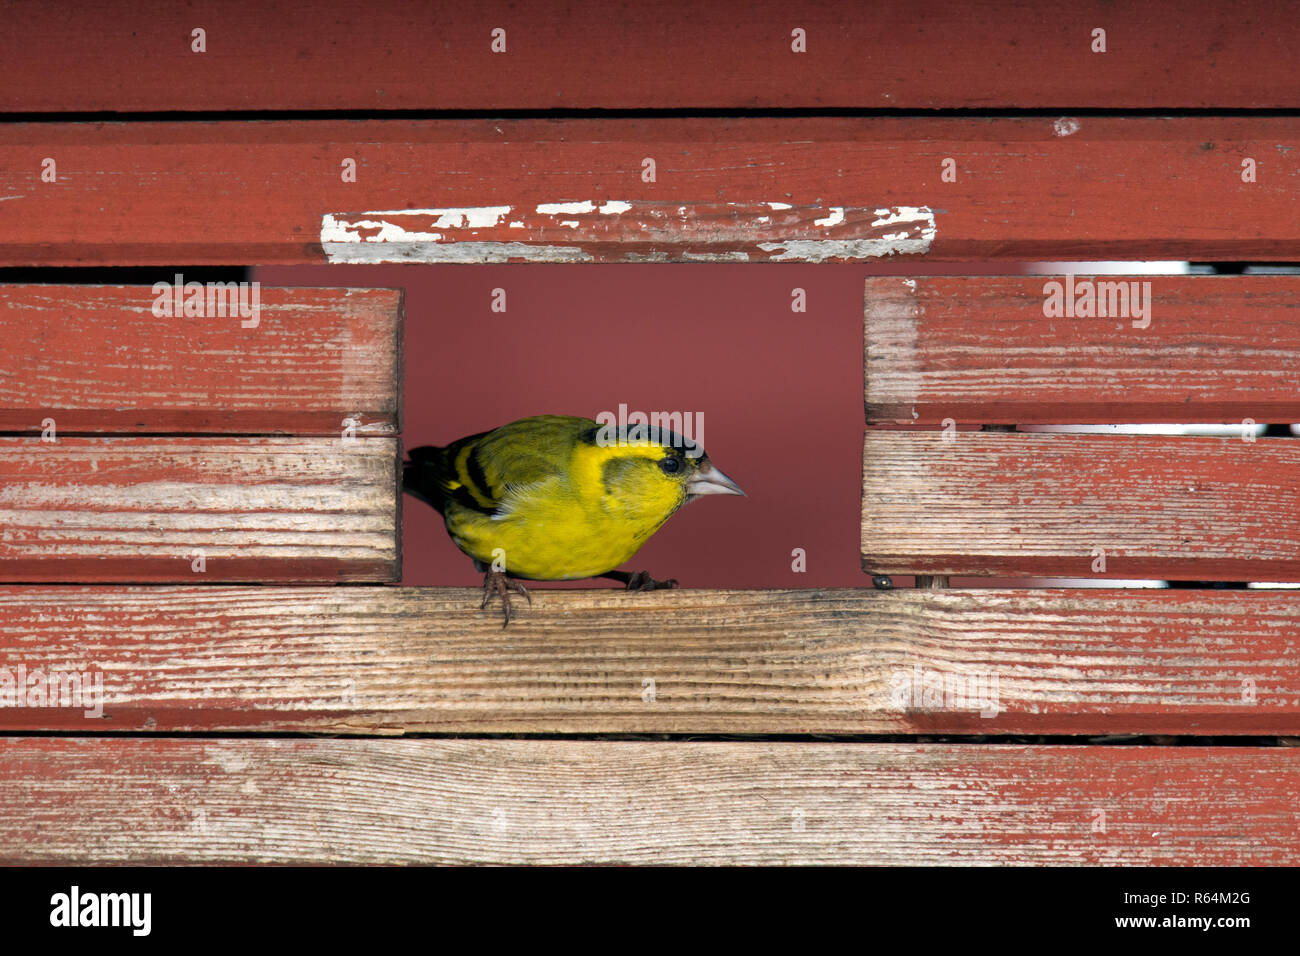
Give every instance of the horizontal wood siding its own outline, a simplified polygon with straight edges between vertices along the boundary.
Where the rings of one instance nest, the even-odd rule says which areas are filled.
[[[1211,4],[1114,4],[1098,0],[1013,0],[967,5],[931,0],[889,6],[864,0],[812,0],[793,6],[773,0],[711,0],[620,6],[615,16],[600,0],[529,4],[486,3],[427,6],[375,0],[362,7],[340,0],[270,4],[241,0],[195,10],[158,0],[91,0],[72,8],[30,3],[8,20],[0,48],[8,73],[0,98],[0,110],[39,111],[510,109],[773,108],[933,109],[938,108],[1297,108],[1300,96],[1289,82],[1300,34],[1286,7],[1259,0],[1239,0],[1229,16]],[[194,28],[206,30],[206,53],[192,52]],[[1096,28],[1106,30],[1106,52],[1094,52]],[[795,29],[805,32],[804,53],[795,52]]]
[[[226,308],[230,289],[212,289],[215,312],[194,317],[176,310],[188,297],[198,309],[197,288],[174,300],[175,275],[159,273],[159,280],[173,287],[155,293],[151,286],[0,285],[0,341],[7,373],[0,373],[0,431],[41,433],[50,418],[56,433],[87,432],[231,433],[341,436],[348,430],[359,436],[397,433],[399,411],[401,292],[397,290],[259,288],[246,290],[249,318]]]
[[[872,744],[456,740],[185,740],[9,738],[0,742],[0,861],[6,864],[189,863],[841,864],[1278,865],[1300,860],[1295,814],[1300,768],[1294,750],[1250,748],[1053,747]]]
[[[225,581],[390,581],[399,578],[397,440],[390,438],[60,438],[55,442],[11,437],[0,440],[0,580],[11,582],[74,581],[164,581],[194,583]],[[196,552],[203,552],[203,571],[196,570]]]
[[[1280,438],[1255,440],[1169,436],[869,431],[865,437],[862,531],[863,568],[874,573],[1178,579],[1185,580],[1300,581],[1300,442]]]
[[[869,422],[932,425],[951,419],[954,426],[990,423],[1300,422],[1300,276],[1080,276],[867,278],[865,300],[866,411]],[[1100,291],[1107,315],[1077,315],[1075,308]],[[1144,315],[1137,316],[1133,303],[1140,301]]]
[[[1063,125],[1048,115],[1005,120],[937,117],[492,120],[139,123],[15,123],[0,129],[0,266],[451,262],[837,261],[1125,258],[1300,260],[1300,119],[1293,117],[1087,117]],[[1256,182],[1242,182],[1245,159],[1256,163]],[[356,182],[345,181],[346,160],[355,160]]]
[[[989,590],[672,591],[649,594],[534,589],[534,604],[520,608],[507,631],[472,589],[0,587],[0,731],[204,733],[218,731],[366,733],[835,733],[1072,734],[1144,733],[1300,735],[1300,592]],[[59,681],[60,700],[4,699],[3,673],[21,685],[19,667],[29,680]]]

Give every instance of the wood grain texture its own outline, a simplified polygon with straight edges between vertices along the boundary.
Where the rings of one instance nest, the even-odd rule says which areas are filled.
[[[1291,440],[1115,435],[868,431],[865,438],[862,534],[863,568],[871,573],[1089,577],[1253,581],[1292,581],[1300,578],[1300,443]],[[1105,551],[1105,570],[1093,571],[1097,548]]]
[[[260,288],[258,314],[247,319],[229,312],[220,298],[220,313],[202,318],[154,314],[158,297],[149,286],[0,286],[0,344],[6,361],[0,371],[0,431],[41,433],[44,419],[53,418],[57,432],[160,432],[342,435],[350,418],[356,436],[397,433],[399,408],[401,293],[397,290]],[[174,275],[160,276],[160,280],[176,284]]]
[[[1276,865],[1300,862],[1296,804],[1300,791],[1300,758],[1288,748],[1146,748],[852,744],[459,740],[186,740],[7,738],[0,742],[0,863],[128,864],[305,863],[607,864]]]
[[[1259,0],[1241,0],[1228,17],[1208,4],[1179,4],[1175,16],[1163,5],[1115,5],[1096,0],[1012,0],[964,6],[930,0],[894,6],[859,0],[813,0],[794,7],[771,0],[704,0],[620,7],[615,17],[597,0],[549,4],[420,5],[374,0],[361,9],[340,0],[267,4],[241,0],[198,11],[155,0],[91,0],[69,10],[32,3],[10,19],[0,49],[10,74],[0,94],[0,109],[24,111],[655,108],[1019,108],[1023,107],[1296,108],[1300,102],[1290,76],[1300,33],[1285,8]],[[198,25],[207,29],[207,53],[191,53],[191,31]],[[1107,29],[1107,53],[1091,52],[1093,28]],[[806,54],[792,52],[792,29],[806,30]],[[492,53],[492,29],[506,30],[506,52]]]
[[[993,423],[1237,422],[1247,418],[1260,423],[1300,421],[1300,276],[1211,277],[1164,276],[1038,277],[882,277],[866,279],[865,310],[866,411],[869,422],[933,425],[951,417],[958,425]],[[1079,297],[1103,283],[1125,283],[1122,299],[1116,289],[1114,303],[1129,305],[1127,317],[1047,317],[1049,283],[1059,283],[1064,293],[1071,280]],[[1150,315],[1132,316],[1131,283],[1150,307]],[[1111,291],[1102,285],[1108,312],[1113,312]]]
[[[1113,258],[1300,259],[1300,118],[1275,116],[1153,118],[1084,116],[1064,128],[1051,118],[752,118],[256,122],[91,124],[14,123],[0,129],[0,264],[18,266],[437,261],[870,261],[884,254],[951,260]],[[1241,182],[1242,158],[1257,160],[1258,182]],[[41,182],[42,159],[56,160],[58,182]],[[357,162],[357,182],[343,182],[340,165],[350,157]],[[656,182],[641,179],[645,158],[656,160]],[[946,158],[956,162],[957,182],[941,181]]]
[[[61,438],[56,442],[0,437],[0,581],[55,581],[390,581],[400,577],[397,523],[397,443],[395,439],[253,438]],[[204,553],[205,571],[193,571],[195,551]]]
[[[1300,592],[895,591],[680,591],[635,595],[614,591],[534,590],[534,598],[505,631],[472,589],[0,587],[0,731],[124,732],[535,733],[1068,733],[1300,734]],[[61,689],[58,707],[16,695],[20,666],[28,676],[83,675],[79,699]]]

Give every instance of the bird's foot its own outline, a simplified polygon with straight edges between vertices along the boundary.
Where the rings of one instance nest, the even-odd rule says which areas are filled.
[[[629,575],[625,586],[628,591],[651,591],[663,589],[672,589],[678,587],[678,582],[674,577],[661,581],[653,579],[647,571],[639,571]]]
[[[661,582],[652,578],[646,570],[633,573],[622,571],[609,571],[598,576],[618,581],[624,584],[627,591],[650,591],[664,589],[670,589],[678,587],[677,579],[667,579]]]
[[[508,577],[505,573],[498,571],[490,571],[485,574],[483,587],[485,595],[479,609],[485,609],[493,596],[499,596],[501,601],[503,613],[503,629],[507,627],[511,618],[511,611],[510,592],[514,592],[523,595],[531,606],[531,595],[525,586],[519,581]]]

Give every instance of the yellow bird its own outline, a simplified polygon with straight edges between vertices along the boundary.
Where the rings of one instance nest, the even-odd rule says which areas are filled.
[[[404,465],[404,490],[440,511],[451,539],[485,574],[483,608],[494,594],[501,597],[506,624],[510,623],[510,590],[532,599],[519,580],[564,580],[605,577],[623,582],[629,591],[674,587],[676,580],[656,581],[646,571],[632,573],[614,570],[632,558],[651,535],[685,503],[706,494],[745,494],[738,485],[714,466],[699,445],[671,431],[636,425],[616,428],[578,417],[546,415],[527,418],[456,441],[445,447],[424,446],[411,449]]]

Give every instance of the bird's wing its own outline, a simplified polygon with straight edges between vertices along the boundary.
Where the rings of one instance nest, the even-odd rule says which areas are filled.
[[[411,450],[405,478],[406,488],[442,511],[449,500],[481,513],[497,516],[508,514],[519,500],[543,489],[563,493],[575,444],[581,434],[596,425],[590,420],[560,416],[541,416],[518,421],[489,432],[461,439],[444,448],[424,447]]]
[[[574,446],[582,433],[595,426],[591,420],[561,416],[538,416],[509,424],[486,434],[477,442],[471,460],[481,473],[484,488],[502,513],[510,511],[517,500],[536,493],[544,487],[550,493],[562,493],[568,482]]]

